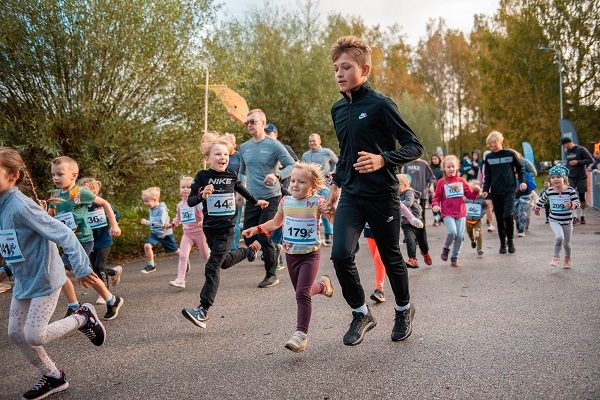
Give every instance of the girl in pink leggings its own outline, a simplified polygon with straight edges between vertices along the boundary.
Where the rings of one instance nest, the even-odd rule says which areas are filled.
[[[296,352],[301,352],[305,350],[307,343],[307,334],[312,312],[312,304],[311,297],[316,294],[321,294],[329,297],[333,296],[334,291],[330,278],[326,275],[321,276],[320,281],[315,281],[319,268],[320,259],[319,222],[322,212],[323,197],[317,195],[317,191],[325,185],[319,164],[297,162],[292,170],[289,189],[292,195],[283,197],[274,218],[260,225],[245,230],[241,233],[246,237],[252,237],[260,233],[267,235],[283,225],[283,246],[286,252],[286,262],[290,278],[296,293],[297,311],[297,324],[296,331],[284,347]]]
[[[180,193],[182,200],[177,206],[176,215],[172,222],[167,229],[183,225],[183,234],[180,245],[178,268],[178,274],[176,279],[169,282],[169,285],[180,288],[185,288],[185,278],[189,268],[189,256],[193,245],[196,244],[202,259],[208,259],[209,255],[209,248],[202,227],[203,218],[202,209],[202,203],[194,207],[189,207],[187,203],[193,178],[189,177],[183,177],[180,181]]]

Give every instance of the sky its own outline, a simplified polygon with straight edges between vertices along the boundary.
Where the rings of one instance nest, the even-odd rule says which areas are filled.
[[[499,0],[381,0],[320,0],[318,9],[323,19],[331,12],[338,12],[345,16],[350,15],[360,16],[369,27],[378,24],[383,28],[397,23],[408,38],[407,42],[412,45],[416,45],[419,39],[424,36],[426,23],[430,19],[444,18],[447,28],[462,30],[466,34],[471,31],[473,24],[473,15],[481,13],[491,15],[495,13],[499,5]],[[224,4],[224,8],[234,16],[239,18],[252,7],[262,8],[264,3],[259,0],[219,0]],[[270,0],[270,4],[287,7],[293,9],[297,8],[295,0]]]

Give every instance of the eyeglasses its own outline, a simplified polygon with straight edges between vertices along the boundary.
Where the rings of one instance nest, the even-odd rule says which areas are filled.
[[[257,123],[262,122],[264,121],[259,120],[251,119],[245,122],[246,127],[247,126],[251,125],[255,125]]]

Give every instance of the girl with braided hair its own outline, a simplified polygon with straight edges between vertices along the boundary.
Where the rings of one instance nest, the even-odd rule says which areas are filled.
[[[91,304],[83,304],[69,317],[49,323],[56,307],[61,290],[67,279],[57,245],[61,246],[70,261],[79,284],[87,288],[97,277],[90,267],[88,256],[72,230],[60,221],[50,216],[35,202],[21,192],[17,186],[23,182],[27,184],[37,201],[37,196],[22,159],[15,149],[0,146],[0,254],[7,264],[0,270],[0,282],[8,277],[15,281],[9,312],[8,335],[24,356],[42,375],[41,380],[30,390],[22,395],[26,399],[38,399],[66,389],[69,385],[63,371],[58,369],[46,352],[43,346],[75,329],[82,331],[96,346],[103,345],[105,338],[105,330]]]

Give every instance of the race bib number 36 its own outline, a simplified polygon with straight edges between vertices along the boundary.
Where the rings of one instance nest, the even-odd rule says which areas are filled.
[[[219,216],[230,216],[235,215],[235,210],[236,210],[234,193],[224,193],[222,194],[213,194],[207,197],[206,199],[208,215]]]
[[[99,209],[94,211],[88,212],[88,225],[89,225],[91,229],[95,229],[107,226],[107,218],[105,212],[102,208]]]
[[[24,258],[18,244],[16,233],[14,229],[7,229],[5,230],[0,230],[0,254],[4,260],[8,263],[20,262],[24,261]]]

